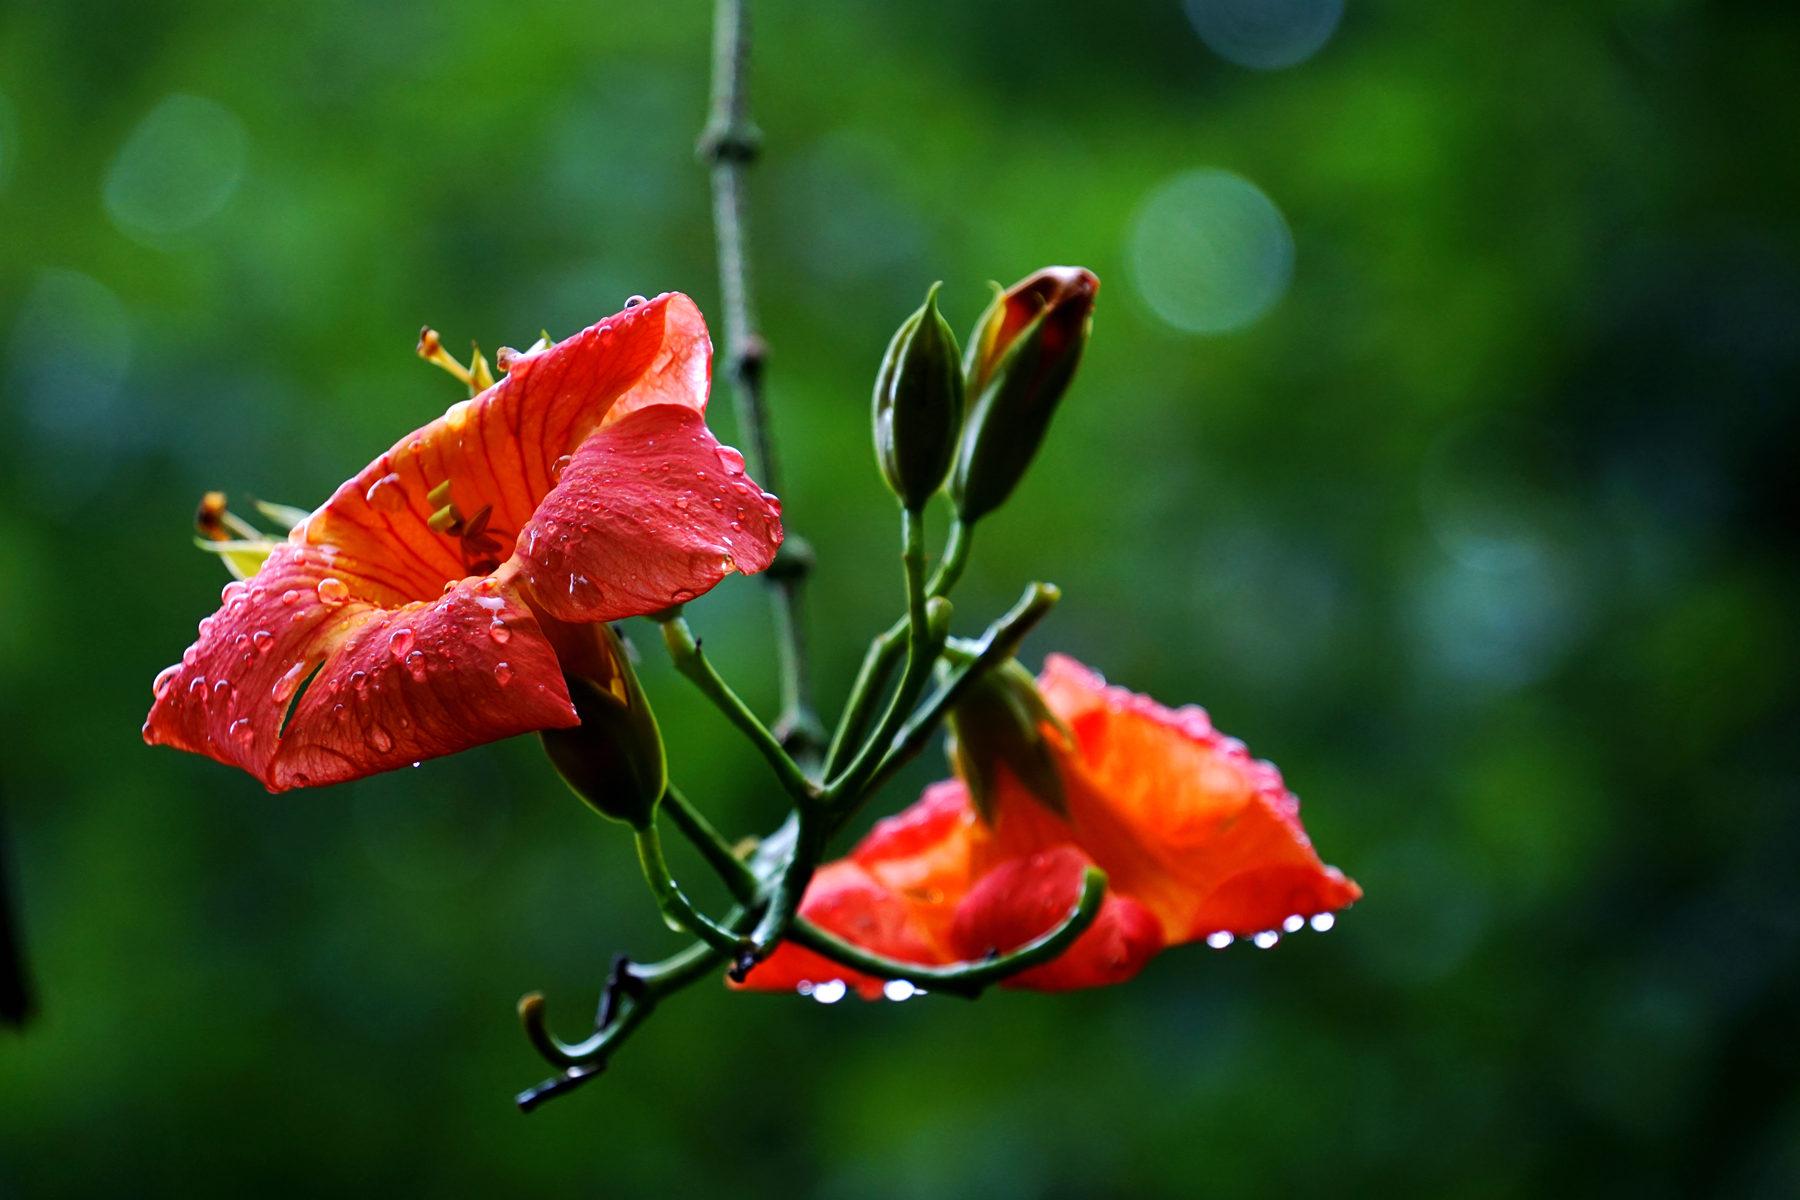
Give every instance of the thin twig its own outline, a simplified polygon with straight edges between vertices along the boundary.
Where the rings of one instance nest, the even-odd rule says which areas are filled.
[[[748,0],[716,0],[711,111],[697,150],[710,169],[726,350],[726,373],[732,381],[738,427],[754,474],[765,489],[779,493],[779,477],[764,392],[767,346],[758,329],[750,282],[744,178],[759,151],[760,135],[748,115],[748,64],[750,40]],[[814,761],[824,746],[824,731],[812,703],[801,596],[812,558],[803,541],[791,533],[770,573],[780,677],[781,713],[775,728],[787,748],[805,765]]]

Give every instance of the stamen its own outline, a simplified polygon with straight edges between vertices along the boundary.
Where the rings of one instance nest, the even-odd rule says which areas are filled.
[[[436,331],[427,326],[422,328],[416,350],[420,358],[444,370],[470,388],[472,395],[477,389],[471,371],[460,364],[446,352]]]

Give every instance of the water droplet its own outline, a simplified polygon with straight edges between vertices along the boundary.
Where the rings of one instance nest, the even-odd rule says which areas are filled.
[[[847,985],[841,980],[831,980],[814,985],[812,992],[812,998],[822,1004],[833,1004],[843,999],[848,990]]]
[[[884,997],[889,1001],[900,1002],[910,999],[918,993],[918,989],[910,981],[897,979],[885,981],[882,989]]]
[[[557,458],[552,465],[550,475],[552,483],[558,482],[571,463],[573,457],[566,454]]]
[[[645,296],[634,294],[626,298],[624,305],[625,309],[632,309],[648,302]]]
[[[207,682],[204,676],[197,676],[189,683],[188,692],[190,698],[203,703],[207,693]]]
[[[221,678],[213,682],[211,691],[214,700],[221,702],[228,702],[233,689],[230,680]]]
[[[318,582],[316,589],[319,600],[326,605],[335,607],[345,603],[349,595],[347,585],[335,577],[327,577]]]
[[[382,727],[376,726],[370,732],[369,736],[371,744],[378,753],[386,753],[393,748],[393,740],[389,733]]]
[[[1270,949],[1278,943],[1280,936],[1275,930],[1267,930],[1256,933],[1252,938],[1253,944],[1259,949]]]
[[[414,650],[405,656],[405,664],[414,682],[424,682],[426,678],[426,656],[422,651]]]
[[[360,670],[356,670],[351,673],[349,680],[352,689],[358,692],[363,692],[366,688],[368,680],[367,672]]]
[[[1335,915],[1329,912],[1323,912],[1314,915],[1310,921],[1311,928],[1315,931],[1321,933],[1327,932],[1335,926]]]
[[[717,457],[728,475],[734,477],[743,475],[745,470],[745,459],[741,452],[731,446],[720,446],[717,451]]]
[[[1305,918],[1299,914],[1292,914],[1283,921],[1282,926],[1283,931],[1290,934],[1297,932],[1305,926]]]
[[[473,400],[464,400],[451,405],[446,411],[444,416],[445,426],[449,432],[457,433],[463,430],[469,419],[469,412]]]
[[[307,663],[303,660],[294,663],[276,682],[271,689],[271,699],[277,703],[284,703],[293,696],[306,670]]]
[[[687,496],[678,496],[675,501],[675,506],[680,510],[686,511],[689,503]]]
[[[253,739],[255,731],[252,723],[249,718],[241,717],[233,720],[228,729],[229,737],[241,744],[247,744]]]
[[[1235,940],[1234,936],[1226,931],[1217,931],[1206,936],[1206,944],[1212,949],[1221,950],[1231,946]]]
[[[502,619],[496,617],[491,623],[488,629],[489,636],[495,643],[503,645],[510,641],[511,631]]]
[[[373,508],[390,512],[397,511],[404,506],[405,498],[401,478],[397,473],[390,472],[374,482],[365,493],[365,499]]]
[[[225,584],[221,591],[220,598],[221,604],[228,604],[235,599],[244,590],[244,583],[235,580]]]
[[[266,653],[270,648],[274,639],[272,633],[266,630],[257,630],[251,634],[250,639],[255,649],[260,653]]]
[[[161,700],[165,697],[172,686],[174,678],[181,670],[180,665],[172,665],[159,672],[153,681],[152,690],[154,700]]]
[[[287,589],[282,594],[281,599],[281,603],[286,606],[292,606],[299,602],[301,595],[299,591],[295,589]]]
[[[397,661],[406,659],[413,647],[415,639],[413,631],[407,627],[401,627],[392,633],[388,641],[388,649],[391,656]]]
[[[197,645],[191,645],[184,650],[182,660],[182,665],[192,667],[196,663],[198,656],[198,649]]]
[[[512,679],[513,671],[509,663],[501,660],[495,665],[493,673],[498,684],[504,688]]]
[[[709,501],[710,505],[717,511],[723,511],[724,507],[724,502],[722,497],[718,496],[714,496]]]

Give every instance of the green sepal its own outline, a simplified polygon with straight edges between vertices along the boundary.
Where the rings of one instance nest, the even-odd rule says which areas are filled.
[[[652,822],[668,781],[666,754],[657,721],[620,640],[609,627],[600,626],[605,652],[603,666],[592,675],[565,674],[565,681],[581,724],[573,728],[542,730],[539,735],[551,761],[573,792],[602,815],[642,830]]]
[[[1003,770],[1011,773],[1032,797],[1056,814],[1066,815],[1066,794],[1045,726],[1058,738],[1068,740],[1068,729],[1050,712],[1029,672],[1012,659],[974,684],[947,717],[947,749],[953,769],[967,787],[973,805],[983,820],[992,823]]]

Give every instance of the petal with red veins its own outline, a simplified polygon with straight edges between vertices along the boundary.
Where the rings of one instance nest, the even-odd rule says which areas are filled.
[[[563,463],[596,429],[649,406],[673,406],[703,414],[707,400],[711,346],[699,311],[687,296],[671,293],[620,312],[545,350],[512,359],[508,373],[480,396],[453,405],[444,415],[403,438],[347,482],[295,532],[295,539],[337,549],[346,563],[344,578],[356,597],[387,605],[434,598],[447,581],[490,571],[512,554],[514,538],[556,483]],[[470,521],[485,509],[483,535],[470,540],[427,523],[447,498],[430,494],[448,482],[448,502]]]
[[[466,580],[435,600],[388,610],[353,597],[343,579],[342,563],[315,548],[289,543],[277,547],[256,577],[226,587],[221,609],[202,621],[199,639],[154,685],[155,702],[144,728],[145,741],[197,752],[245,769],[274,791],[353,778],[526,731],[577,723],[554,653],[529,610],[497,584]]]
[[[644,407],[598,429],[577,448],[559,481],[521,531],[516,553],[539,606],[567,622],[608,621],[661,609],[695,598],[735,570],[751,575],[769,566],[781,541],[780,503],[745,477],[742,456],[716,442],[697,410],[672,404]]]

